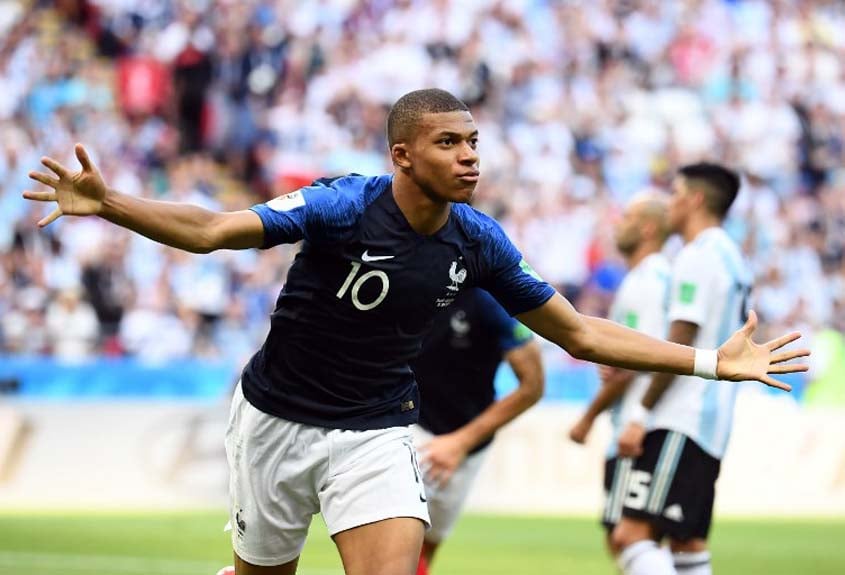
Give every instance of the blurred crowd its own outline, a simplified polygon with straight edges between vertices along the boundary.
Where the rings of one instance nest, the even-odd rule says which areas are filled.
[[[498,218],[535,268],[586,312],[603,314],[623,271],[612,242],[612,226],[626,200],[643,188],[666,188],[678,164],[705,159],[727,162],[744,172],[744,185],[727,226],[751,260],[756,276],[754,304],[767,330],[845,331],[845,5],[837,1],[783,0],[425,0],[6,0],[0,12],[0,349],[13,354],[47,353],[72,360],[98,355],[131,355],[157,362],[191,355],[242,361],[263,339],[272,305],[296,248],[193,256],[153,244],[98,220],[64,218],[42,231],[34,223],[51,208],[26,203],[19,196],[45,153],[70,163],[73,142],[84,141],[111,186],[130,194],[234,210],[277,196],[327,174],[390,172],[383,126],[389,105],[408,90],[433,86],[448,89],[469,103],[481,133],[482,177],[475,205]]]

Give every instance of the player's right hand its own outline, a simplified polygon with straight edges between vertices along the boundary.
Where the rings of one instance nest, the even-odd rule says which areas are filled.
[[[56,209],[37,223],[40,228],[48,225],[63,215],[74,215],[78,216],[95,215],[101,212],[107,188],[97,168],[91,161],[82,144],[75,144],[75,154],[82,168],[80,172],[72,172],[56,160],[44,156],[41,161],[43,165],[51,170],[55,175],[39,172],[30,172],[29,177],[53,189],[48,191],[35,191],[27,190],[22,194],[25,199],[46,202],[58,202]]]
[[[584,444],[589,433],[593,422],[585,416],[582,416],[579,420],[570,430],[569,437],[573,442],[580,444]]]

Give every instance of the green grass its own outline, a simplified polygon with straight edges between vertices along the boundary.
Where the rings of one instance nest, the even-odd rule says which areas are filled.
[[[226,518],[223,512],[160,514],[73,513],[58,514],[16,512],[0,514],[0,575],[214,575],[219,567],[231,563],[228,536],[221,531]],[[452,537],[444,546],[435,566],[435,575],[615,575],[615,570],[602,549],[602,532],[592,519],[484,516],[468,515],[462,519]],[[772,574],[841,575],[845,572],[845,518],[838,520],[799,521],[785,520],[719,520],[712,534],[715,573],[722,575]],[[340,561],[320,519],[316,519],[301,562],[300,575],[341,575]]]

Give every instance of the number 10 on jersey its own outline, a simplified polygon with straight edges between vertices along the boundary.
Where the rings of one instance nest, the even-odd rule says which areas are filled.
[[[362,311],[367,311],[373,309],[383,302],[389,290],[389,279],[386,273],[380,270],[372,270],[365,273],[356,279],[362,263],[350,261],[352,268],[336,295],[339,299],[343,299],[351,285],[351,301],[356,308]],[[378,279],[381,283],[381,290],[377,297],[372,301],[366,303],[359,300],[359,293],[364,284],[371,279]]]

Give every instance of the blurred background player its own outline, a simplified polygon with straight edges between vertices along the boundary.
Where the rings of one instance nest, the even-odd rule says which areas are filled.
[[[514,319],[485,291],[473,288],[461,294],[448,309],[438,315],[424,342],[421,355],[411,363],[420,389],[421,403],[419,423],[413,429],[423,471],[431,525],[425,536],[417,575],[427,574],[438,546],[448,537],[460,513],[496,431],[536,403],[543,396],[544,378],[541,352],[529,329]],[[503,359],[510,365],[518,381],[518,388],[500,400],[495,399],[494,378]]]
[[[619,439],[619,457],[637,457],[629,476],[622,517],[612,536],[614,546],[619,553],[619,564],[626,575],[710,575],[711,569],[707,543],[717,480],[730,433],[737,386],[708,381],[692,376],[676,378],[655,374],[641,401],[631,408],[628,424]],[[674,179],[668,213],[669,229],[682,237],[685,245],[673,263],[669,310],[669,340],[688,345],[708,346],[743,324],[747,318],[747,300],[751,287],[750,272],[739,248],[720,226],[740,189],[739,175],[718,164],[701,163],[683,166]],[[672,558],[658,547],[660,539],[669,537]]]
[[[666,309],[670,280],[670,264],[661,252],[667,236],[666,198],[654,191],[636,196],[629,204],[616,228],[615,240],[617,248],[624,257],[629,271],[616,293],[610,312],[610,319],[659,338],[666,335]],[[604,487],[607,498],[601,522],[607,530],[607,546],[613,553],[610,536],[621,515],[628,477],[631,470],[632,458],[617,457],[618,440],[634,404],[639,402],[649,383],[650,375],[601,366],[600,371],[602,386],[583,415],[570,431],[570,438],[580,444],[584,443],[596,418],[605,410],[612,407],[612,438],[607,450],[604,472]]]

